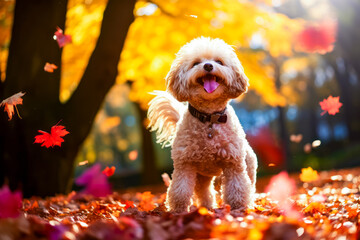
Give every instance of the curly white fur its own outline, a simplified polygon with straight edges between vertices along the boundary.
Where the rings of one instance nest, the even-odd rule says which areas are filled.
[[[199,205],[211,208],[216,206],[215,202],[213,184],[215,176],[222,176],[222,195],[224,202],[230,205],[233,209],[237,209],[252,206],[255,191],[257,160],[255,154],[246,140],[244,131],[233,109],[229,104],[229,100],[237,97],[246,92],[249,84],[243,68],[233,49],[222,40],[201,37],[193,40],[180,49],[166,78],[167,92],[155,91],[156,96],[150,103],[148,115],[150,122],[151,131],[157,131],[157,141],[166,146],[172,146],[171,156],[174,162],[174,171],[172,175],[172,180],[168,189],[166,204],[169,210],[175,212],[187,211],[191,203],[191,199],[194,194]],[[227,123],[203,123],[189,113],[181,102],[188,102],[200,112],[210,114],[224,110],[227,117]],[[211,84],[216,84],[215,90],[209,92],[205,83],[211,80]],[[207,137],[210,126],[214,134],[212,138]]]
[[[186,109],[185,105],[177,101],[172,95],[165,91],[155,91],[150,94],[157,95],[149,103],[148,115],[150,131],[156,131],[157,144],[158,142],[164,147],[171,146],[175,137],[176,129],[176,124],[180,119]]]

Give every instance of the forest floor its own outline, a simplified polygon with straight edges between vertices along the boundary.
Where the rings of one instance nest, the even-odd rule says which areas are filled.
[[[319,179],[308,183],[300,182],[298,174],[290,176],[295,180],[296,190],[286,201],[290,202],[291,209],[271,199],[269,194],[261,193],[257,194],[254,208],[243,210],[231,210],[229,206],[222,204],[219,200],[220,207],[213,210],[192,206],[189,213],[177,214],[172,214],[166,211],[164,204],[166,187],[161,186],[154,189],[153,194],[149,191],[129,191],[125,193],[114,193],[103,198],[97,198],[81,195],[75,192],[69,194],[43,199],[39,198],[23,199],[22,213],[16,218],[0,219],[0,239],[49,239],[53,240],[62,239],[154,239],[158,240],[173,239],[335,239],[339,240],[352,239],[356,240],[360,238],[360,167],[352,169],[319,172]],[[269,182],[269,178],[258,179],[258,192],[263,192],[265,187]]]

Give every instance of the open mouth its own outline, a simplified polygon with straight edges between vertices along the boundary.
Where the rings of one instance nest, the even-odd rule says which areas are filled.
[[[206,75],[197,79],[197,82],[204,87],[205,91],[209,93],[211,93],[215,91],[220,84],[219,85],[220,78],[212,74],[206,74]]]

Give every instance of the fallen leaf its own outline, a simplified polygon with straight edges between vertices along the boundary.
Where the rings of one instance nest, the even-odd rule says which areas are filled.
[[[136,193],[136,197],[140,200],[140,202],[138,206],[138,208],[144,211],[149,211],[153,210],[156,206],[153,197],[155,196],[149,191],[145,191],[147,192],[140,193]]]
[[[112,176],[115,172],[115,168],[116,170],[115,166],[112,166],[110,169],[108,166],[101,172],[104,174],[108,177]]]
[[[68,134],[69,134],[69,132],[65,130],[65,127],[60,125],[53,125],[55,126],[51,127],[51,131],[50,134],[44,131],[40,130],[37,131],[42,134],[35,136],[35,140],[34,143],[42,143],[41,147],[42,146],[44,146],[48,148],[51,147],[57,146],[61,146],[61,143],[65,141],[61,138],[64,136]]]
[[[44,67],[44,71],[52,73],[53,72],[55,71],[53,70],[58,68],[55,64],[51,64],[47,62],[46,63]]]
[[[83,174],[76,178],[75,183],[80,186],[85,186],[85,189],[80,193],[93,195],[95,197],[102,197],[106,196],[112,192],[111,187],[108,181],[108,178],[102,173],[100,164],[95,164],[90,168],[84,171]]]
[[[4,185],[0,190],[0,218],[15,218],[19,216],[21,207],[22,207],[22,195],[20,191],[11,192],[8,186],[9,185]]]
[[[319,213],[323,213],[327,210],[326,209],[325,205],[320,202],[311,202],[307,207],[303,209],[303,212],[306,213],[311,213],[313,214],[319,212]]]
[[[25,93],[20,92],[16,94],[15,94],[8,98],[4,100],[0,103],[0,107],[4,106],[4,111],[7,112],[9,118],[9,122],[11,120],[14,113],[14,106],[16,109],[19,117],[21,120],[21,118],[18,112],[16,105],[20,105],[23,103],[23,99],[21,97],[25,95]]]
[[[328,115],[334,115],[339,112],[339,108],[343,105],[340,101],[339,103],[339,97],[332,97],[331,95],[326,99],[325,99],[319,103],[323,112],[320,114],[323,115],[327,112],[330,114]]]
[[[55,32],[53,37],[57,42],[60,48],[61,48],[67,44],[71,43],[72,42],[72,38],[71,35],[65,35],[63,34],[63,30],[61,28],[57,27],[57,31]]]
[[[319,179],[319,176],[316,170],[314,170],[310,167],[306,168],[302,168],[301,170],[300,179],[302,182],[310,182],[315,181]]]

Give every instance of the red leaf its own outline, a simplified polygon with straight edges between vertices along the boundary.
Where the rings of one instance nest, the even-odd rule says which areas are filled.
[[[8,115],[9,119],[9,121],[11,120],[14,113],[14,107],[15,105],[15,109],[17,104],[21,105],[23,101],[22,96],[26,94],[24,93],[20,92],[16,94],[15,94],[8,98],[4,100],[0,103],[0,107],[4,106],[4,111],[6,111]],[[21,118],[20,115],[19,117]]]
[[[21,192],[17,191],[13,193],[12,193],[7,185],[4,185],[0,190],[0,218],[15,218],[19,216],[20,212],[21,211],[19,211],[22,206],[22,196]]]
[[[108,177],[112,176],[115,172],[115,168],[116,170],[115,166],[112,166],[110,169],[108,166],[101,172],[104,174]]]
[[[67,44],[72,42],[72,38],[71,35],[65,35],[63,34],[63,30],[58,27],[57,26],[57,30],[54,34],[54,38],[58,43],[59,47],[61,48]]]
[[[50,147],[57,146],[61,146],[61,143],[65,141],[60,137],[66,136],[65,135],[69,134],[69,132],[65,130],[65,127],[60,125],[55,125],[51,128],[51,132],[50,134],[44,131],[40,130],[37,131],[42,134],[35,136],[35,140],[34,143],[42,143],[41,147],[42,146],[44,146],[48,148]]]
[[[53,70],[58,68],[55,64],[51,64],[47,62],[46,63],[44,67],[44,71],[52,73],[53,72],[55,71]]]
[[[327,111],[329,114],[330,115],[334,115],[339,112],[339,108],[343,105],[340,101],[339,103],[339,97],[332,97],[331,95],[326,99],[325,99],[319,103],[321,107],[321,108],[324,112],[321,113],[321,115],[324,115]]]
[[[76,184],[81,186],[85,186],[85,189],[81,192],[83,193],[92,195],[96,197],[102,197],[106,196],[111,193],[111,187],[108,181],[108,178],[101,172],[101,168],[100,164],[95,164],[95,165],[85,171],[82,175],[78,177],[75,181]]]
[[[298,40],[302,51],[313,53],[318,52],[316,53],[324,54],[333,50],[336,35],[337,27],[336,21],[329,20],[318,23],[309,24],[299,35]]]

